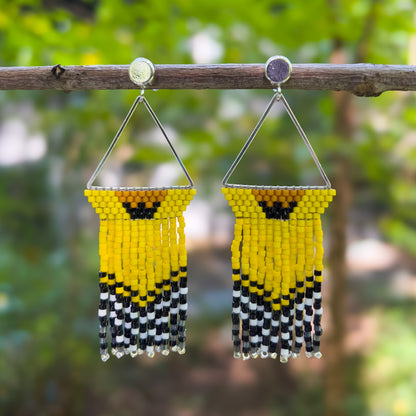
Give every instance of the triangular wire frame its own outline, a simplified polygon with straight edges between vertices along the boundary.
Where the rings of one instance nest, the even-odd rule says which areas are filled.
[[[144,96],[142,90],[142,94],[137,97],[134,102],[125,118],[111,143],[105,154],[99,163],[96,169],[87,183],[87,189],[102,189],[102,187],[92,186],[93,183],[99,174],[118,141],[122,133],[139,104],[143,103],[145,107],[148,111],[155,123],[159,128],[167,142],[176,160],[179,164],[189,183],[189,185],[183,186],[178,186],[173,188],[193,188],[194,186],[193,182],[182,161],[173,146],[165,130],[148,102]],[[140,189],[148,189],[146,188],[140,187]]]
[[[272,98],[263,114],[252,132],[238,155],[234,161],[223,179],[222,183],[223,187],[252,187],[248,185],[229,184],[228,181],[234,171],[256,136],[271,109],[276,102],[280,101],[294,124],[308,149],[325,183],[325,186],[313,186],[313,188],[324,188],[331,189],[331,184],[310,143],[307,137],[286,100],[280,90],[280,88],[278,88]],[[288,188],[284,186],[274,186],[270,187],[268,186],[264,188]]]

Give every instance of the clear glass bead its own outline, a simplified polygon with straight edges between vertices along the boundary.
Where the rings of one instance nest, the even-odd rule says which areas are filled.
[[[110,354],[107,352],[103,353],[101,353],[101,359],[104,363],[105,362],[110,358]]]
[[[288,362],[288,358],[290,357],[286,356],[282,356],[281,354],[280,358],[280,362],[282,363],[286,363]]]

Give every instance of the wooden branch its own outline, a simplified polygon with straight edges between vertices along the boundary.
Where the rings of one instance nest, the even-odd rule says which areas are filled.
[[[360,64],[341,65],[325,64],[293,64],[292,77],[281,87],[286,89],[347,91],[359,96],[377,96],[388,90],[416,91],[416,66]],[[0,90],[39,90],[50,89],[68,91],[76,90],[129,89],[139,88],[130,81],[128,74],[129,65],[66,66],[55,65],[54,67],[0,67]],[[271,85],[264,75],[265,64],[219,64],[217,65],[155,65],[156,72],[151,88],[156,89],[271,89]]]

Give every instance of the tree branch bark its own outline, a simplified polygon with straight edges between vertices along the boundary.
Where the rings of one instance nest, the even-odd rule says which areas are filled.
[[[293,64],[293,70],[291,78],[281,86],[285,89],[317,90],[347,91],[358,96],[375,97],[386,91],[396,90],[405,91],[416,91],[416,66],[404,65],[345,64]],[[128,74],[129,65],[97,65],[95,66],[60,66],[64,71],[58,78],[51,70],[57,66],[29,67],[0,67],[0,90],[61,90],[65,91],[82,90],[138,89],[130,80]],[[264,75],[265,64],[220,64],[216,65],[155,65],[156,72],[154,81],[149,88],[158,89],[269,89],[273,88]]]

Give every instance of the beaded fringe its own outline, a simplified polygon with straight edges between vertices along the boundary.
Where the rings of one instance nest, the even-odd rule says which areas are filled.
[[[261,357],[277,358],[280,339],[280,362],[287,362],[289,357],[297,358],[304,343],[306,356],[321,358],[320,346],[322,309],[323,235],[321,225],[321,216],[335,194],[334,189],[270,188],[240,187],[224,187],[222,190],[236,217],[234,239],[231,249],[232,259],[233,298],[232,321],[232,334],[234,357],[246,359]]]
[[[183,213],[196,192],[194,189],[178,188],[177,189],[129,190],[100,189],[86,190],[85,194],[100,218],[99,244],[100,266],[99,278],[100,298],[98,314],[100,325],[100,352],[102,361],[107,361],[109,357],[107,335],[108,323],[110,327],[111,351],[118,359],[128,354],[134,357],[145,352],[152,358],[157,351],[167,356],[171,350],[184,355],[186,333],[185,324],[187,313],[187,256],[184,230],[185,224]]]

